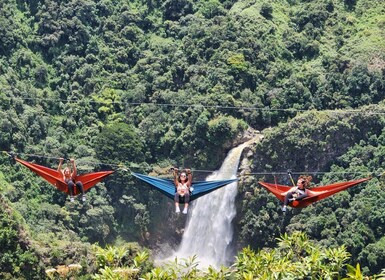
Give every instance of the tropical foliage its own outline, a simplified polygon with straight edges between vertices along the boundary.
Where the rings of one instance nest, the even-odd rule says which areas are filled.
[[[350,255],[344,246],[334,248],[330,248],[319,246],[309,239],[306,234],[299,232],[295,232],[291,235],[284,234],[280,237],[275,248],[269,249],[263,249],[257,252],[247,247],[239,252],[233,265],[229,268],[223,267],[217,269],[210,267],[204,270],[200,269],[195,257],[173,261],[165,264],[162,268],[155,268],[145,275],[142,279],[234,279],[343,279],[364,279],[365,275],[362,272],[358,263],[355,267],[346,263],[350,260]],[[380,275],[375,275],[371,279],[382,279]]]
[[[276,198],[258,187],[256,181],[252,181],[246,178],[242,187],[244,192],[252,192],[256,195],[243,200],[242,209],[244,218],[240,221],[239,234],[244,243],[251,244],[257,248],[271,246],[275,238],[279,236],[283,230],[289,232],[300,230],[308,233],[310,237],[319,240],[320,244],[328,246],[345,245],[347,249],[353,256],[353,260],[361,262],[365,272],[370,267],[372,271],[379,273],[383,267],[382,262],[382,250],[378,248],[383,235],[382,216],[381,206],[384,202],[383,194],[383,179],[377,176],[384,171],[381,159],[384,155],[382,145],[377,139],[382,139],[384,119],[381,115],[350,114],[346,115],[342,112],[326,113],[309,112],[301,115],[288,122],[266,132],[265,137],[256,147],[256,158],[253,162],[251,169],[260,171],[271,172],[275,170],[282,170],[281,174],[266,176],[260,180],[272,181],[276,180],[281,183],[292,185],[284,168],[289,167],[298,174],[303,170],[314,176],[313,182],[320,185],[334,182],[374,176],[368,183],[353,188],[322,201],[302,210],[293,210],[289,215],[283,216]],[[374,107],[364,107],[363,110],[382,112],[384,108],[380,106]],[[321,170],[328,170],[325,175]]]
[[[356,187],[303,210],[294,210],[283,218],[276,199],[258,187],[257,180],[275,180],[271,173],[276,173],[278,182],[290,183],[284,174],[288,168],[298,173],[311,173],[315,185],[383,173],[384,146],[385,48],[385,3],[381,0],[278,0],[274,1],[222,0],[129,0],[2,0],[0,4],[0,150],[0,187],[2,202],[0,241],[2,278],[40,279],[44,269],[51,269],[54,278],[59,272],[100,277],[117,277],[116,269],[123,269],[125,275],[146,275],[150,270],[146,260],[133,263],[134,253],[103,263],[92,248],[94,244],[107,251],[120,247],[119,242],[137,242],[144,246],[155,249],[160,242],[169,242],[174,248],[180,241],[183,224],[172,215],[172,203],[132,177],[130,170],[166,177],[171,166],[190,167],[194,170],[211,171],[217,169],[229,150],[238,143],[247,129],[261,130],[265,139],[243,153],[249,164],[248,171],[257,175],[243,177],[239,186],[234,242],[238,248],[250,246],[238,258],[254,259],[262,248],[274,248],[282,233],[304,232],[318,246],[349,252],[351,256],[347,275],[336,267],[318,271],[347,277],[380,274],[385,262],[383,177],[376,177],[365,185]],[[12,151],[24,159],[56,169],[59,157],[75,158],[80,171],[115,169],[115,174],[87,193],[87,203],[69,203],[64,195],[22,166],[12,164],[6,152]],[[228,269],[217,270],[210,268],[211,277],[227,278]],[[195,273],[195,260],[186,260],[189,273]],[[153,273],[175,275],[180,273],[156,268]],[[246,268],[242,277],[257,277],[254,271]],[[323,257],[315,261],[321,266],[328,257]],[[194,172],[194,176],[199,179],[207,173]],[[303,269],[301,276],[313,272]]]

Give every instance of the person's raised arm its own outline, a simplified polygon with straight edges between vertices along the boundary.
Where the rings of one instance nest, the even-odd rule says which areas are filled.
[[[187,183],[188,188],[190,188],[192,184],[192,174],[191,169],[186,169],[187,175],[188,180]]]
[[[62,165],[64,158],[60,158],[59,160],[59,164],[57,170],[58,171],[61,173],[63,173],[62,170]]]
[[[77,175],[77,170],[76,166],[75,161],[74,159],[70,159],[70,160],[72,167],[72,177],[76,177]]]
[[[177,187],[179,183],[178,178],[179,172],[178,168],[173,168],[174,184],[176,187]]]

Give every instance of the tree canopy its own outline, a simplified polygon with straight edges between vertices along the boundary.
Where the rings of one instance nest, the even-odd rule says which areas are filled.
[[[248,129],[261,130],[265,140],[248,148],[242,157],[248,162],[250,173],[267,174],[242,178],[239,187],[234,242],[237,248],[251,246],[242,253],[248,258],[264,247],[274,247],[283,230],[290,234],[300,230],[318,245],[332,249],[344,247],[351,255],[348,273],[379,274],[383,268],[383,179],[378,178],[302,210],[294,211],[282,220],[276,200],[257,186],[257,180],[274,180],[273,173],[289,169],[313,174],[315,185],[383,173],[385,70],[385,3],[380,0],[290,0],[286,1],[208,0],[127,1],[115,0],[2,0],[0,5],[0,147],[3,152],[15,152],[23,159],[56,169],[60,157],[76,159],[80,171],[115,169],[116,174],[88,192],[87,204],[69,203],[65,196],[21,166],[10,164],[8,154],[0,154],[0,191],[7,205],[1,217],[1,248],[7,248],[0,266],[4,277],[39,279],[44,268],[84,261],[82,268],[89,274],[111,275],[116,267],[126,260],[100,261],[100,271],[74,253],[75,247],[88,252],[91,243],[98,243],[103,249],[120,242],[136,242],[153,249],[160,241],[171,240],[174,244],[181,239],[181,225],[171,219],[172,205],[156,192],[133,179],[129,170],[168,177],[167,169],[173,166],[209,171],[217,169],[228,152]],[[151,267],[139,268],[147,257],[141,255],[137,264],[127,261],[128,275],[151,271]],[[35,252],[14,228],[18,223],[42,249]],[[247,268],[243,277],[254,277],[257,273]],[[211,271],[219,277],[225,277],[227,271]],[[283,183],[289,179],[281,174],[276,178]],[[195,171],[194,176],[201,179],[205,175]],[[333,267],[331,274],[342,273]],[[175,228],[167,226],[170,218]],[[111,255],[120,254],[111,249]]]

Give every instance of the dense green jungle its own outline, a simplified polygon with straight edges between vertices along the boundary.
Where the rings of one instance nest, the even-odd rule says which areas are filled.
[[[385,170],[385,2],[380,0],[28,0],[0,0],[0,251],[0,279],[385,279],[385,183],[382,174]],[[237,253],[231,265],[200,270],[196,256],[157,267],[153,261],[155,251],[164,243],[175,249],[179,245],[186,220],[175,215],[172,201],[133,177],[129,171],[167,177],[171,166],[192,168],[195,179],[204,179],[207,174],[198,170],[214,171],[219,168],[229,150],[241,143],[248,131],[258,131],[265,137],[244,150],[239,178],[233,241]],[[278,200],[259,185],[258,181],[291,183],[286,173],[290,169],[294,175],[307,174],[313,177],[313,186],[374,176],[371,180],[302,209],[291,209],[283,216]],[[80,173],[104,170],[116,171],[87,193],[87,202],[70,202],[67,196],[20,164],[12,162],[7,152],[15,152],[19,158],[55,169],[60,158],[75,158]]]

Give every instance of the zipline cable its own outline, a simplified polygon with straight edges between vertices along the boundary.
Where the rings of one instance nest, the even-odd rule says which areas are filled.
[[[102,162],[98,162],[84,161],[82,160],[83,163],[94,165],[100,165],[109,166],[113,168],[117,168],[124,171],[131,172],[131,168],[134,169],[139,169],[143,170],[147,169],[133,164],[129,165],[123,164],[118,164]],[[340,172],[334,171],[323,171],[325,172],[319,171],[290,171],[291,174],[299,175],[304,174],[311,174],[315,175],[320,174],[318,175],[324,174],[322,175],[329,174],[337,174],[341,175],[348,174],[364,174],[366,175],[371,172],[356,172],[338,171]],[[289,171],[266,171],[264,172],[238,172],[237,177],[253,176],[282,175],[287,175]],[[62,157],[44,155],[24,153],[15,153],[7,151],[1,151],[4,153],[9,155],[13,153],[15,155],[25,155],[23,156],[42,158],[59,160]],[[203,173],[208,173],[212,174],[213,173],[218,172],[218,170],[196,169],[191,169],[192,172]],[[183,170],[185,168],[178,168],[179,170]],[[149,170],[154,170],[150,168]]]
[[[54,156],[43,155],[24,153],[17,153],[5,151],[1,151],[11,156],[14,155],[23,155],[29,157],[44,158],[49,159],[53,159],[58,160],[61,158],[63,158],[68,161],[70,159],[69,158]],[[84,163],[95,165],[101,165],[113,167],[124,170],[125,169],[131,170],[130,169],[128,166],[121,164],[117,164],[101,162],[81,161]],[[131,167],[138,167],[135,165],[131,165]]]
[[[330,112],[334,114],[355,114],[378,115],[385,115],[385,112],[377,112],[359,109],[328,109],[324,110],[310,109],[281,108],[260,107],[248,106],[232,106],[214,105],[192,104],[183,104],[163,103],[141,102],[108,101],[85,100],[83,99],[68,99],[48,98],[26,97],[1,97],[4,98],[19,100],[37,100],[42,101],[65,102],[78,103],[83,102],[95,104],[121,104],[129,106],[154,105],[152,106],[166,107],[199,108],[226,109],[245,110],[254,111],[252,110],[261,111],[267,111],[298,112],[316,111],[323,112]]]

